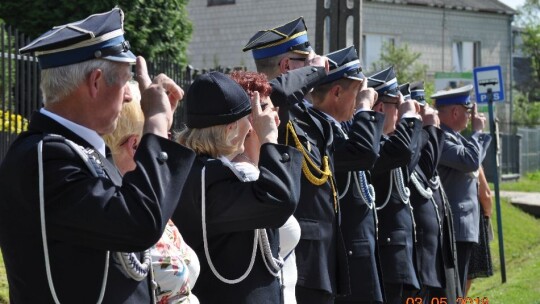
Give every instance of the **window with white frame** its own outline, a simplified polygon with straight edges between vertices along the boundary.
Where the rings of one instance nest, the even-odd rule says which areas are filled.
[[[456,72],[470,72],[476,67],[481,66],[481,51],[480,42],[476,41],[454,41],[452,44],[452,58],[453,70]]]
[[[372,70],[372,64],[380,59],[382,51],[383,45],[386,43],[393,46],[395,45],[395,36],[390,35],[370,34],[366,34],[362,36],[362,66],[367,70]]]

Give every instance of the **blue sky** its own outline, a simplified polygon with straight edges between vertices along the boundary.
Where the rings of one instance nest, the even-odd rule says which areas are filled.
[[[525,2],[525,0],[498,0],[498,1],[503,3],[515,9],[519,6],[523,5]]]

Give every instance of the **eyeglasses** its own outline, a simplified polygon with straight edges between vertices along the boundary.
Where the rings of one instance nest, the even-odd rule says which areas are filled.
[[[302,61],[304,62],[304,66],[306,66],[311,65],[314,59],[314,58],[309,59],[309,58],[290,57],[289,58],[288,56],[289,60],[298,61]]]
[[[469,107],[465,105],[461,104],[462,107],[466,109],[466,111],[468,114],[472,114],[472,108]]]

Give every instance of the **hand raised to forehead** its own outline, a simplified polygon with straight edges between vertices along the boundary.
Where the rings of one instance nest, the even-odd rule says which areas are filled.
[[[356,97],[356,109],[359,110],[371,110],[375,102],[378,98],[378,93],[372,88],[368,88],[367,86],[367,82],[368,82],[366,78],[363,79],[362,85]]]
[[[261,106],[259,93],[258,91],[254,91],[251,98],[252,114],[252,126],[258,137],[261,144],[266,143],[277,143],[278,130],[277,129],[277,122],[280,120],[275,117],[279,114],[273,108],[267,107],[263,110]]]
[[[145,59],[138,55],[136,65],[136,79],[139,84],[139,88],[141,92],[141,107],[145,116],[144,133],[152,133],[164,137],[168,137],[168,131],[172,125],[173,119],[173,114],[177,106],[179,101],[183,96],[183,90],[175,84],[173,80],[161,73],[151,81],[149,76]]]
[[[438,111],[434,109],[428,104],[426,104],[421,111],[421,115],[423,123],[424,126],[428,126],[432,125],[438,127],[439,127],[440,123],[439,117],[438,115]]]

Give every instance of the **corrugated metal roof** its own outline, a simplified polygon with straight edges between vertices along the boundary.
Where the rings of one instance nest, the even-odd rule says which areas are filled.
[[[511,8],[500,2],[496,0],[367,0],[367,2],[373,2],[392,3],[410,5],[416,5],[446,8],[448,9],[463,10],[496,13],[502,14],[515,15],[517,12]]]

